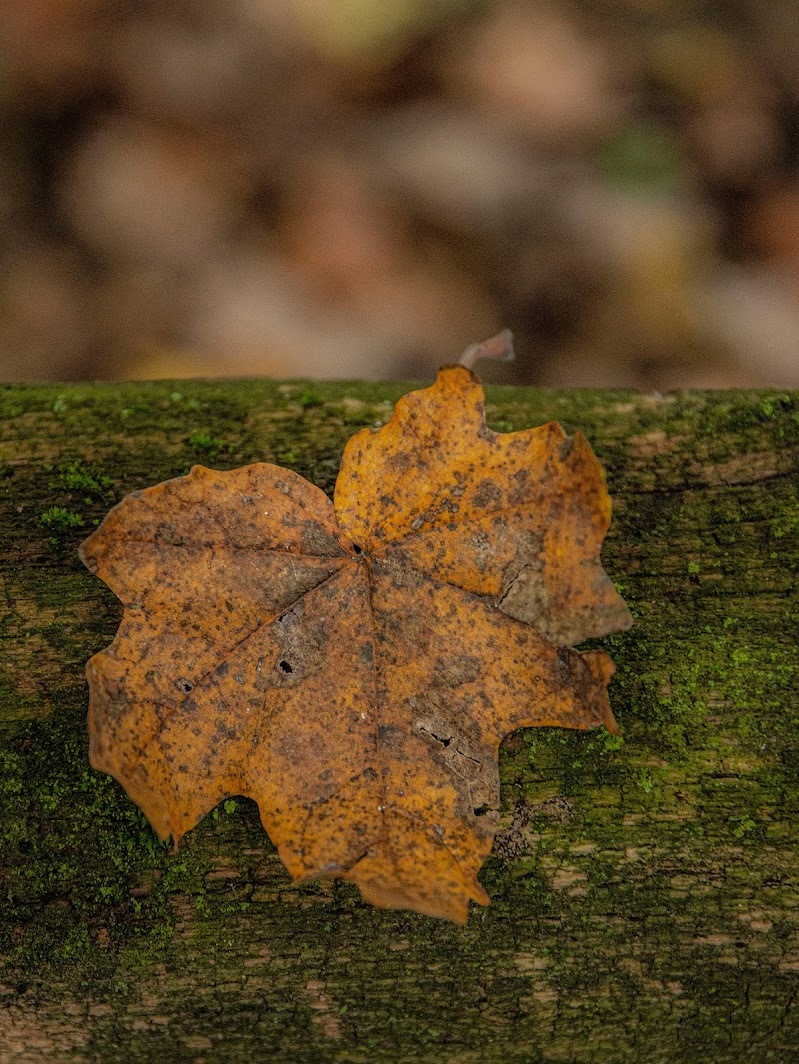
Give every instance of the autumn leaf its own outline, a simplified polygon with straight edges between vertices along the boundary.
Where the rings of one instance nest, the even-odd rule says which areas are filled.
[[[81,559],[121,598],[126,610],[113,644],[88,661],[90,762],[119,780],[162,838],[177,841],[224,798],[243,794],[257,801],[265,828],[294,880],[330,875],[352,880],[369,902],[466,922],[468,900],[489,904],[476,875],[492,846],[499,800],[498,753],[503,736],[522,726],[617,729],[606,696],[613,665],[605,653],[573,651],[573,644],[630,626],[630,613],[600,565],[599,552],[611,516],[601,467],[581,433],[569,438],[557,424],[501,435],[485,427],[483,388],[470,369],[442,368],[433,387],[404,396],[385,428],[356,433],[345,449],[333,502],[298,474],[265,462],[222,473],[196,465],[188,475],[127,496],[81,546]]]

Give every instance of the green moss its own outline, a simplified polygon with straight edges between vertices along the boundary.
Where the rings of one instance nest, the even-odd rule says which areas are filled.
[[[654,785],[652,778],[648,770],[640,768],[638,776],[638,782],[641,789],[645,794],[649,794],[652,792]]]
[[[781,503],[772,519],[770,528],[772,537],[779,540],[789,537],[796,536],[799,532],[799,500],[794,496]],[[797,552],[795,547],[794,554]]]
[[[108,979],[122,957],[129,968],[135,956],[145,967],[170,955],[174,919],[168,899],[177,892],[202,894],[209,862],[189,846],[174,856],[161,845],[146,820],[111,778],[88,767],[84,714],[64,709],[47,720],[17,727],[11,744],[0,747],[0,808],[14,810],[13,816],[0,820],[0,865],[4,873],[4,903],[0,920],[0,952],[12,968],[69,971],[76,980],[88,969]]]
[[[52,405],[52,411],[56,414],[63,414],[69,410],[71,406],[80,406],[85,400],[84,394],[77,392],[70,392],[68,393],[61,393],[57,395]]]
[[[38,522],[40,526],[58,534],[62,534],[74,529],[83,527],[84,523],[83,516],[79,513],[61,506],[52,506],[38,517]]]
[[[322,406],[324,403],[324,399],[319,392],[313,389],[305,389],[299,396],[298,401],[300,405],[304,410],[310,408]]]
[[[114,481],[97,467],[90,467],[78,459],[67,464],[60,466],[58,470],[58,480],[69,492],[81,492],[85,497],[85,501],[89,502],[94,499],[107,500],[113,497],[114,491]]]
[[[222,453],[231,453],[236,449],[234,444],[215,437],[210,436],[207,432],[193,432],[188,439],[188,445],[197,452],[205,454],[211,459],[215,459]]]

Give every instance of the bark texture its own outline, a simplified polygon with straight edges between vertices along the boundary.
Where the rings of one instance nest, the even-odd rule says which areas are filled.
[[[610,696],[622,735],[537,729],[516,732],[503,744],[501,832],[480,878],[493,904],[473,909],[466,927],[365,905],[351,886],[333,881],[292,886],[248,801],[231,795],[182,841],[177,854],[165,849],[116,782],[88,767],[83,663],[113,637],[122,607],[78,561],[75,547],[121,495],[187,471],[196,462],[222,469],[264,459],[286,465],[331,492],[344,442],[357,427],[385,421],[405,385],[208,382],[6,388],[0,392],[0,602],[0,1060],[4,1064],[318,1062],[456,1064],[603,1064],[793,1060],[799,1055],[799,688],[799,395],[770,392],[667,395],[488,388],[490,424],[502,432],[554,420],[585,433],[606,468],[616,516],[602,558],[636,616],[633,630],[601,641],[618,665]]]

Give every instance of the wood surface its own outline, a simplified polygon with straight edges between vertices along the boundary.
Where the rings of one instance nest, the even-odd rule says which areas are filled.
[[[635,614],[633,630],[599,641],[618,665],[609,693],[621,736],[538,728],[514,733],[503,745],[500,833],[480,878],[493,903],[472,908],[467,926],[367,906],[352,886],[331,880],[293,886],[260,824],[255,805],[232,795],[170,852],[111,777],[92,771],[87,760],[85,660],[112,639],[122,610],[112,594],[78,562],[77,545],[122,495],[183,473],[195,462],[223,470],[262,459],[284,464],[332,493],[343,444],[358,427],[386,421],[405,384],[239,381],[4,387],[0,393],[0,639],[0,1060],[4,1064],[317,1062],[457,1064],[780,1062],[799,1059],[799,573],[799,394],[781,392],[657,394],[488,388],[489,424],[502,432],[554,420],[583,430],[605,466],[615,510],[603,562]]]

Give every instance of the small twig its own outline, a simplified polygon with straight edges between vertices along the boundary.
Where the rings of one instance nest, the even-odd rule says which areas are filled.
[[[489,359],[500,362],[510,362],[515,358],[514,354],[512,334],[510,330],[506,328],[491,338],[479,343],[472,344],[464,351],[459,360],[458,364],[471,369],[479,359]]]

